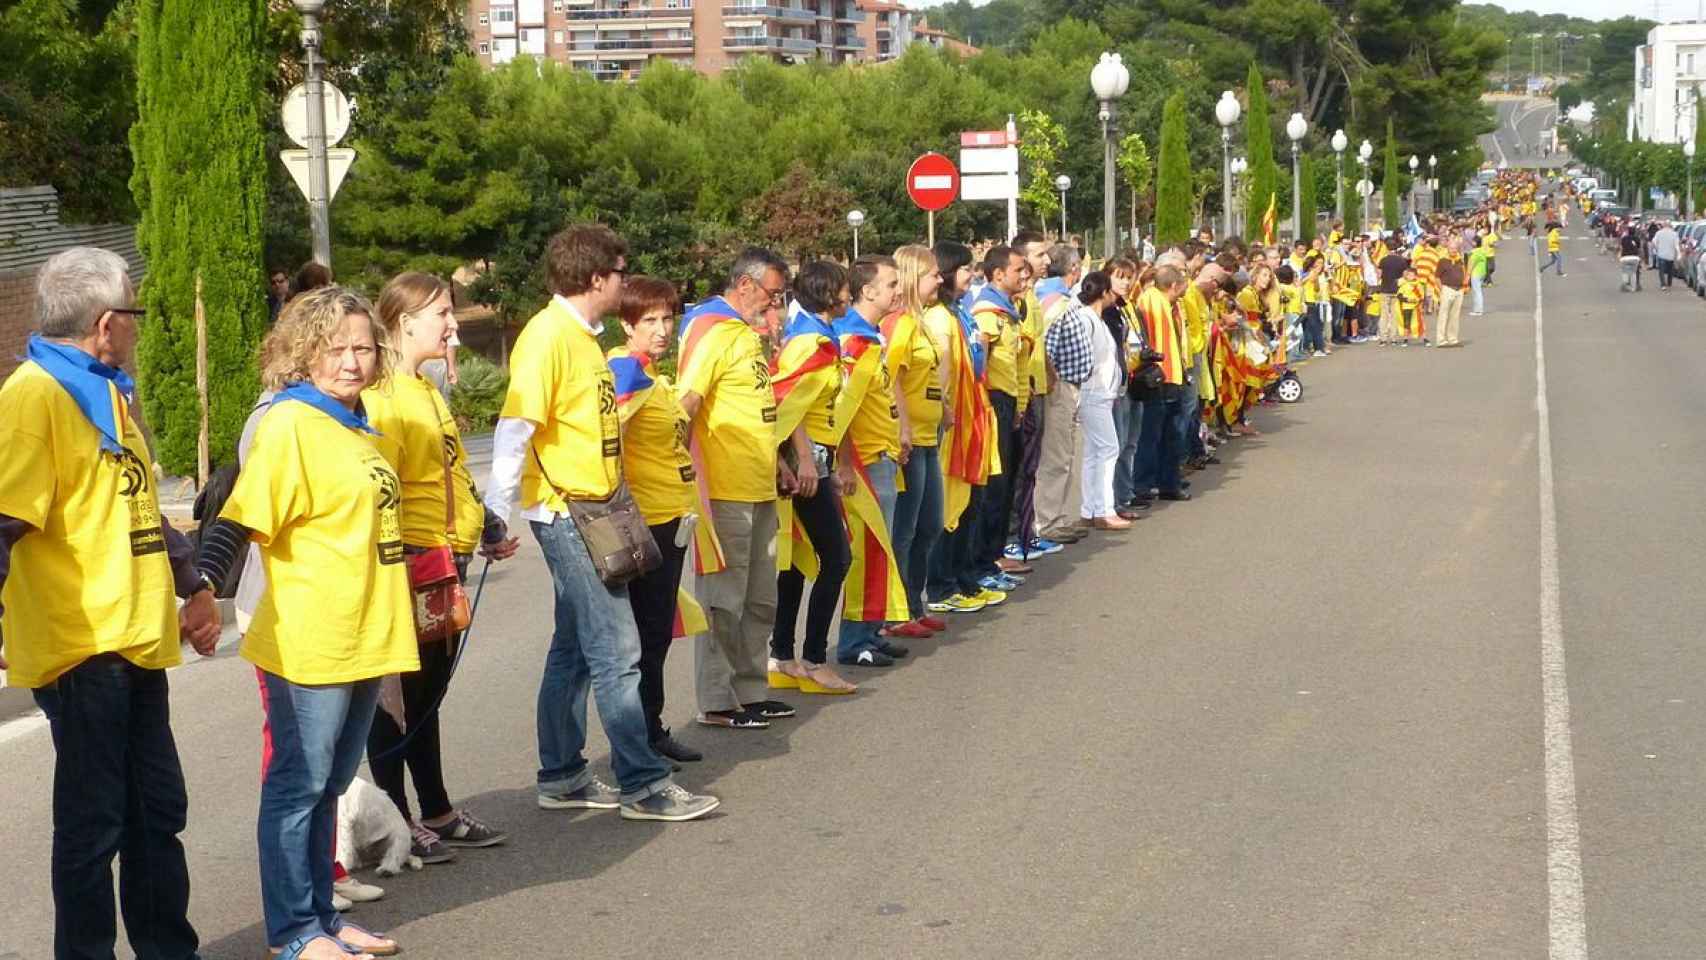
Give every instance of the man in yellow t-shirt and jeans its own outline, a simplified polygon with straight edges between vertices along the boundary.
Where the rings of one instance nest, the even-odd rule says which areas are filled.
[[[110,251],[80,246],[54,255],[37,271],[35,325],[24,362],[0,387],[0,436],[7,438],[0,462],[0,664],[12,685],[30,689],[49,722],[55,749],[51,874],[56,916],[53,954],[58,957],[112,957],[117,935],[111,864],[121,850],[119,895],[131,944],[139,957],[194,957],[200,941],[187,917],[189,878],[180,833],[186,825],[188,796],[170,725],[166,669],[180,663],[180,637],[205,656],[213,653],[221,628],[210,585],[195,572],[190,542],[161,519],[150,454],[133,412],[134,384],[121,368],[131,365],[145,311],[137,307],[125,260]],[[177,610],[173,593],[187,601]]]
[[[620,429],[613,378],[597,338],[605,318],[619,306],[626,266],[626,243],[605,225],[572,226],[549,240],[544,266],[553,299],[525,325],[511,354],[510,385],[493,438],[492,470],[484,505],[507,524],[517,497],[551,572],[555,598],[555,628],[542,675],[537,707],[538,752],[537,805],[544,809],[619,809],[624,819],[676,821],[696,819],[719,806],[716,797],[694,795],[672,782],[670,764],[652,749],[638,687],[640,640],[625,586],[607,586],[599,576],[566,504],[609,499],[622,482]],[[593,776],[585,759],[587,690],[590,686],[609,744],[619,790]]]

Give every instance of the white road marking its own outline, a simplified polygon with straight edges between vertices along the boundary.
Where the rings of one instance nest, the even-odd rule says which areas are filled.
[[[1535,353],[1537,393],[1540,535],[1540,618],[1549,906],[1549,960],[1587,960],[1584,902],[1568,685],[1561,620],[1556,511],[1544,348],[1541,274],[1535,272]]]

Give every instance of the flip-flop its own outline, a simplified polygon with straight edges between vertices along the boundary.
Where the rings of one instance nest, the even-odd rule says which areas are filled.
[[[387,941],[387,945],[378,945],[363,947],[358,947],[345,941],[340,937],[335,938],[346,951],[358,955],[364,953],[374,957],[389,957],[398,955],[402,952],[400,946],[385,934],[375,933],[355,924],[345,921],[339,925],[339,932],[348,929],[353,929],[369,936]]]
[[[288,943],[276,953],[269,952],[270,960],[300,960],[303,951],[314,942],[324,940],[331,942],[347,955],[358,957],[372,957],[373,954],[360,950],[355,950],[333,936],[319,932],[298,937]]]

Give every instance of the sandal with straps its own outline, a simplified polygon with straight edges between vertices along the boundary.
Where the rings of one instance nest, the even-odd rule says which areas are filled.
[[[352,957],[356,960],[372,960],[373,954],[353,949],[347,944],[328,934],[317,932],[297,937],[276,952],[269,952],[271,960],[300,960],[304,951],[315,942],[324,941],[331,943],[346,957]]]
[[[339,926],[338,934],[351,929],[382,942],[366,946],[357,946],[346,941],[342,937],[335,934],[337,940],[348,952],[360,954],[364,953],[373,957],[391,957],[401,953],[401,947],[393,940],[384,934],[375,933],[355,924],[345,921]]]

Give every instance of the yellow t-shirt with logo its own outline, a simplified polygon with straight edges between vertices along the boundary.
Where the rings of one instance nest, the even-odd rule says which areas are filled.
[[[885,356],[891,378],[898,381],[904,397],[914,446],[933,447],[937,445],[943,410],[942,374],[938,352],[930,332],[917,316],[909,312],[895,320]]]
[[[693,438],[700,446],[709,497],[734,502],[766,502],[776,500],[777,443],[774,432],[777,413],[768,364],[759,335],[740,320],[718,320],[700,338],[678,380],[678,396],[690,392],[702,397],[702,404],[693,421]],[[714,319],[707,317],[697,322],[708,323]]]
[[[555,299],[527,322],[510,355],[510,385],[500,417],[527,420],[536,426],[523,467],[520,500],[523,509],[542,504],[551,511],[566,512],[565,497],[578,500],[604,500],[614,492],[621,478],[621,439],[613,378],[597,340],[568,306]]]
[[[1020,384],[1019,369],[1029,370],[1031,352],[1025,344],[1021,324],[1017,319],[1000,311],[985,308],[974,311],[974,318],[978,331],[986,337],[988,342],[986,368],[987,386],[992,391],[1000,391],[1021,400],[1021,410],[1028,399],[1028,375],[1025,384]]]
[[[861,464],[870,464],[885,454],[893,458],[899,454],[898,409],[894,403],[893,382],[884,359],[884,346],[866,339],[842,338],[843,381],[837,404],[836,420],[847,424],[846,437],[850,441]]]
[[[402,484],[394,465],[400,451],[393,440],[351,429],[305,403],[279,399],[261,420],[245,462],[221,515],[252,530],[268,585],[242,642],[241,655],[264,670],[297,684],[314,685],[351,682],[420,669],[400,517]]]
[[[678,402],[675,388],[668,379],[652,370],[653,384],[641,402],[619,404],[623,445],[622,461],[624,473],[635,501],[648,525],[664,524],[693,512],[695,493],[695,475],[689,450],[690,422]],[[627,347],[619,346],[608,352],[610,357],[631,355]]]
[[[401,519],[404,544],[414,547],[434,547],[449,544],[456,553],[471,553],[478,545],[483,526],[483,510],[466,463],[467,457],[455,420],[437,387],[421,375],[395,374],[384,383],[363,392],[363,405],[372,428],[398,445],[401,451],[396,466],[402,485]],[[454,522],[447,538],[445,469],[448,461],[450,476],[449,488],[454,497]]]
[[[1301,315],[1304,311],[1304,303],[1303,292],[1298,284],[1283,284],[1279,285],[1282,313],[1292,315]]]
[[[0,619],[10,685],[40,689],[89,657],[114,652],[141,668],[162,669],[181,662],[176,604],[148,448],[132,418],[122,416],[123,455],[102,452],[98,432],[56,380],[34,362],[25,362],[0,387],[0,437],[5,437],[0,458],[0,511],[35,528],[14,545]]]
[[[1033,344],[1041,344],[1053,317],[1046,314],[1038,298],[1034,283],[1025,293],[1022,301],[1024,313],[1022,328]],[[1046,395],[1049,391],[1046,351],[1034,348],[1029,355],[1028,395]],[[1028,405],[1028,400],[1021,402],[1021,409]],[[1064,308],[1060,307],[1059,312],[1064,315]]]

